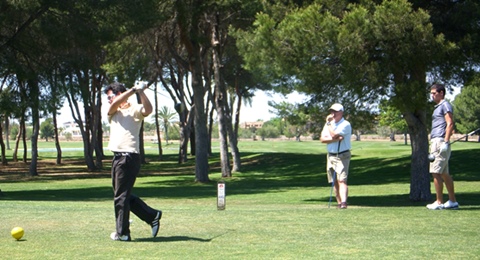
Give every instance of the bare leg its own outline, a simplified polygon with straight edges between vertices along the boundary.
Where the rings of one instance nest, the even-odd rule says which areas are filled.
[[[432,173],[433,178],[434,180],[434,184],[436,192],[436,199],[439,204],[443,204],[443,183],[442,174]]]
[[[348,187],[346,182],[344,181],[340,181],[339,184],[340,191],[339,192],[340,198],[342,203],[343,202],[347,202],[348,194]]]
[[[445,184],[446,188],[448,192],[449,200],[453,202],[456,202],[456,199],[454,189],[454,182],[452,178],[449,174],[442,174],[443,180],[443,181]]]
[[[337,203],[338,204],[342,203],[341,202],[340,189],[338,180],[335,180],[334,190]]]

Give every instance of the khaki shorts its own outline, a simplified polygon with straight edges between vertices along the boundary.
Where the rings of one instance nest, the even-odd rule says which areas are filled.
[[[336,154],[327,154],[327,174],[328,182],[331,183],[333,179],[333,175],[335,171],[336,176],[334,177],[340,181],[342,181],[346,182],[348,177],[349,165],[351,157],[351,152],[349,151],[338,155],[338,159]]]
[[[442,153],[438,150],[440,150],[440,146],[444,143],[444,138],[435,138],[431,140],[430,151],[430,153],[434,155],[435,156],[435,160],[434,161],[430,163],[429,168],[430,173],[445,174],[449,174],[449,160],[451,153],[451,146],[449,146],[449,148],[446,152]]]

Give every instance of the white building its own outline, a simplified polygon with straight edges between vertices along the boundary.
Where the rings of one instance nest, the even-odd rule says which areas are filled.
[[[81,132],[79,127],[77,123],[73,121],[69,122],[62,123],[64,124],[62,126],[63,130],[60,134],[61,136],[65,136],[68,133],[70,133],[73,138],[77,137],[81,137]]]

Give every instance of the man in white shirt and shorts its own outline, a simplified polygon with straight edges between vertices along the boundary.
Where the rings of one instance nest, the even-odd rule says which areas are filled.
[[[326,143],[328,152],[327,157],[327,175],[329,184],[333,182],[336,200],[337,202],[337,208],[343,209],[347,209],[348,187],[347,183],[351,153],[351,139],[352,131],[351,124],[343,118],[344,109],[341,104],[335,103],[329,109],[330,114],[326,117],[326,123],[323,128],[320,139],[322,143]]]

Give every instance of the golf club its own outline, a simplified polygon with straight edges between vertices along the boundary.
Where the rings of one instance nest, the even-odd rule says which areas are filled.
[[[480,128],[477,129],[457,139],[450,143],[450,145],[458,141],[474,134],[480,130]],[[435,157],[434,153],[429,153],[428,158],[430,162],[431,162],[435,161]],[[438,152],[438,148],[437,151],[434,152],[436,153]]]
[[[134,85],[136,86],[141,85],[142,87],[142,91],[149,88],[153,82],[143,81],[138,80],[140,81],[135,81]]]
[[[336,171],[334,168],[332,179],[332,183],[331,188],[329,202],[328,207],[329,209],[331,204],[333,192],[335,180],[336,178]]]

